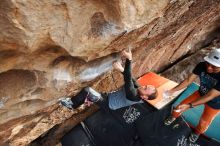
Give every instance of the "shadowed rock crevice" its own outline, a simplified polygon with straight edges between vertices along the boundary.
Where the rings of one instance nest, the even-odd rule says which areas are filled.
[[[208,33],[208,35],[204,37],[201,41],[196,44],[195,45],[195,49],[198,50],[201,48],[208,47],[208,46],[219,47],[220,35],[220,27],[215,28],[213,31],[212,31]],[[218,26],[220,26],[220,19],[213,24],[213,25]]]
[[[26,60],[22,59],[25,57],[25,53],[20,52],[15,50],[2,50],[4,51],[0,51],[0,72],[3,72],[9,70],[13,68],[17,68],[19,65],[20,64]]]

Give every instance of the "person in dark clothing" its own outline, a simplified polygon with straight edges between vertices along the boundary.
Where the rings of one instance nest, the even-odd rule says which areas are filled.
[[[74,109],[85,102],[88,106],[92,103],[98,104],[99,108],[116,119],[118,123],[122,128],[123,130],[115,131],[121,133],[122,137],[119,143],[125,143],[123,146],[131,145],[133,138],[137,136],[137,132],[135,122],[141,117],[149,113],[149,107],[144,103],[142,99],[146,100],[150,100],[155,99],[157,95],[157,91],[155,87],[151,85],[144,86],[140,86],[132,76],[131,70],[132,58],[132,54],[130,50],[128,51],[122,51],[121,56],[126,59],[125,65],[124,69],[120,61],[117,61],[112,64],[114,68],[122,73],[124,77],[124,86],[120,89],[118,91],[102,94],[99,93],[90,87],[83,88],[80,93],[75,96],[71,98],[67,98],[61,99],[61,104],[71,109]]]
[[[113,96],[111,96],[111,94],[116,95],[113,93],[108,93],[107,95],[109,99],[109,105],[110,109],[116,109],[138,103],[143,103],[142,99],[147,100],[151,100],[155,99],[157,95],[157,91],[155,87],[151,85],[141,86],[138,84],[134,78],[132,78],[131,67],[132,59],[132,55],[131,50],[127,51],[123,50],[121,54],[122,57],[126,58],[125,67],[124,69],[122,65],[119,60],[113,64],[114,68],[122,73],[124,77],[124,81],[125,83],[123,88],[120,92],[125,92],[125,94],[121,93],[121,97]],[[92,103],[90,102],[96,103],[103,100],[102,95],[90,87],[87,87],[83,90],[89,93],[93,94],[93,96],[83,95],[85,96],[80,95],[80,98],[75,98],[77,97],[71,98],[73,99],[67,98],[61,99],[61,104],[71,109],[72,107],[76,108],[77,107],[85,102],[88,104]]]
[[[184,81],[174,88],[168,91],[168,94],[172,94],[177,91],[185,88],[189,85],[198,77],[199,77],[200,81],[200,85],[199,90],[194,93],[181,102],[172,112],[172,115],[165,120],[165,125],[169,125],[173,123],[176,118],[180,116],[183,112],[189,109],[202,104],[205,104],[205,107],[199,123],[196,128],[194,132],[190,135],[189,140],[192,142],[196,142],[199,137],[199,135],[204,133],[208,128],[211,123],[214,119],[220,112],[220,49],[214,49],[213,51],[209,53],[209,55],[204,58],[205,62],[200,62],[194,69],[192,74],[190,74],[188,78],[184,80]]]

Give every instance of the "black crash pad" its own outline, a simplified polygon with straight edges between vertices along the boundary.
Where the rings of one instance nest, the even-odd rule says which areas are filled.
[[[152,113],[144,117],[137,122],[137,125],[138,133],[145,146],[220,146],[220,143],[216,142],[217,141],[210,140],[202,136],[200,136],[199,140],[195,143],[190,143],[188,139],[189,134],[190,136],[191,130],[182,117],[180,117],[173,123],[169,126],[165,126],[164,123],[164,119],[168,117],[169,114],[170,116],[170,108],[165,108],[165,109]]]
[[[165,126],[163,123],[164,119],[170,114],[170,106],[158,111],[150,107],[145,103],[142,104],[138,104],[127,107],[122,108],[114,111],[107,108],[105,104],[101,105],[102,109],[97,112],[75,127],[68,133],[62,138],[61,142],[63,146],[220,146],[220,143],[206,138],[201,136],[197,143],[191,144],[188,141],[188,137],[191,131],[191,130],[180,116],[173,124],[169,126]],[[134,109],[141,113],[138,118],[134,118],[135,112],[130,109]],[[132,121],[131,119],[136,119],[135,122],[129,123],[125,122],[129,119],[128,121]]]
[[[80,124],[75,127],[61,139],[62,146],[141,146],[143,145],[139,139],[129,134],[129,127],[128,129],[123,126],[110,114],[100,110],[90,117],[86,119],[83,123],[87,130]]]

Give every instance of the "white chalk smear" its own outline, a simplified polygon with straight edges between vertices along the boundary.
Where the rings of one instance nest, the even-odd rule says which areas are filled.
[[[70,73],[65,70],[57,69],[55,70],[54,71],[53,78],[57,80],[58,82],[59,80],[64,81],[71,82],[72,80]]]
[[[94,79],[102,74],[106,72],[112,68],[112,64],[114,60],[115,61],[116,60],[112,58],[112,59],[106,61],[102,63],[100,64],[102,65],[96,66],[92,66],[94,67],[87,68],[83,71],[82,72],[79,76],[80,78],[80,80],[85,81],[89,81]]]
[[[2,97],[0,101],[0,108],[3,108],[4,106],[4,102],[5,104],[6,100],[7,102],[10,97]]]

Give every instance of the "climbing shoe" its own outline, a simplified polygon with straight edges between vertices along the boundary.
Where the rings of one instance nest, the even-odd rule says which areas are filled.
[[[194,143],[198,140],[199,136],[199,134],[197,134],[193,132],[192,132],[189,137],[189,141],[193,143]]]
[[[166,120],[165,118],[164,124],[167,126],[171,125],[171,124],[177,119],[172,116],[169,116]]]
[[[63,98],[59,99],[59,100],[61,104],[62,105],[68,108],[69,109],[73,109],[72,105],[73,107],[73,101],[72,103],[71,98]]]

